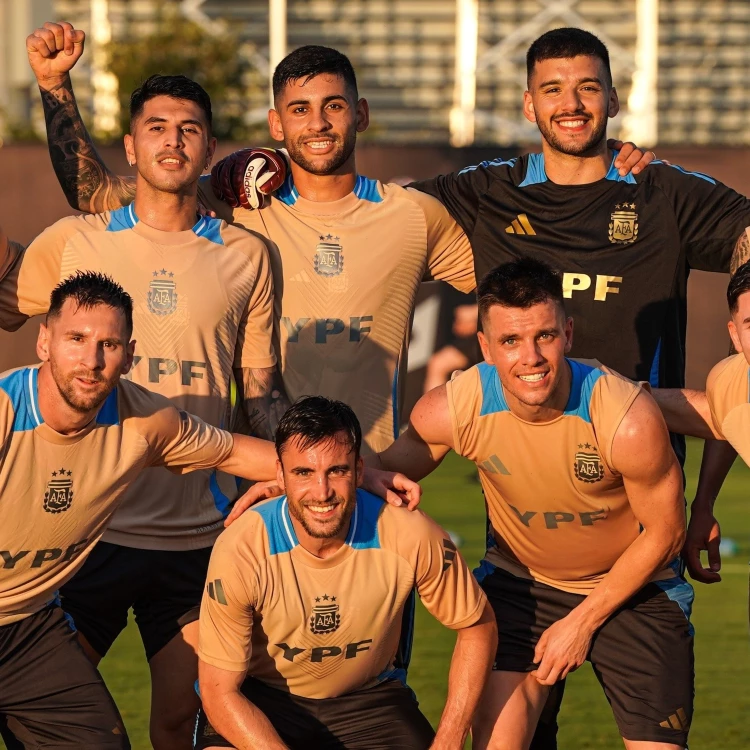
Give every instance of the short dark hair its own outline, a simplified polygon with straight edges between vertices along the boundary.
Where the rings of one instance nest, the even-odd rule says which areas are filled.
[[[727,289],[727,300],[730,313],[733,314],[738,310],[739,297],[750,290],[750,260],[740,265],[730,280]]]
[[[79,271],[65,279],[54,288],[50,296],[50,305],[46,316],[47,320],[59,316],[65,301],[69,299],[74,299],[78,308],[92,308],[98,305],[106,305],[121,312],[125,317],[128,339],[131,337],[133,328],[133,304],[131,296],[116,282],[109,276],[93,271]]]
[[[163,75],[155,74],[146,79],[141,85],[133,91],[130,101],[130,116],[131,124],[142,112],[146,102],[158,96],[167,96],[172,98],[193,101],[203,110],[206,118],[210,135],[212,124],[212,110],[210,97],[203,87],[191,79],[183,75]]]
[[[355,453],[355,458],[359,457],[361,448],[362,434],[360,424],[352,409],[347,404],[321,396],[302,396],[285,413],[280,420],[276,431],[275,442],[277,454],[280,458],[285,445],[292,439],[297,439],[302,451],[319,443],[332,439],[340,432],[346,433],[346,442]]]
[[[612,86],[612,77],[608,50],[602,41],[593,34],[582,29],[571,27],[565,27],[548,31],[533,42],[527,51],[527,84],[530,82],[536,63],[549,59],[571,58],[581,55],[598,57],[602,62],[606,72],[608,85]]]
[[[288,55],[279,63],[274,71],[272,85],[274,98],[279,97],[288,83],[304,78],[306,82],[312,78],[321,74],[331,74],[341,77],[349,88],[353,91],[355,98],[357,97],[357,83],[355,73],[351,63],[347,56],[333,48],[317,45],[307,45],[297,49]]]
[[[478,284],[477,293],[480,319],[485,321],[490,307],[497,305],[526,309],[534,305],[550,300],[557,302],[564,311],[563,289],[560,275],[544,262],[528,257],[524,257],[517,260],[505,263],[488,272]]]

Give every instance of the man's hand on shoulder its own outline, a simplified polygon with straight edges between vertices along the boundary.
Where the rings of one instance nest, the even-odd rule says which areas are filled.
[[[75,29],[70,23],[62,21],[58,23],[47,22],[27,37],[26,46],[29,62],[40,87],[45,89],[60,82],[74,66],[83,53],[85,40],[85,31]]]
[[[211,186],[216,196],[232,207],[241,207],[252,210],[262,207],[266,196],[270,195],[282,185],[286,177],[288,166],[283,152],[275,149],[259,147],[239,150],[222,159],[211,170]]]
[[[609,139],[607,143],[608,148],[619,152],[615,160],[614,164],[621,176],[625,176],[630,173],[637,175],[657,158],[653,151],[645,151],[631,142],[625,142],[613,139]]]

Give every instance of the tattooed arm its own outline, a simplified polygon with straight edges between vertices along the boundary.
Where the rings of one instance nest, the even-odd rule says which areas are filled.
[[[28,36],[26,44],[29,61],[39,85],[45,117],[50,155],[56,175],[71,207],[86,212],[100,212],[120,207],[132,201],[135,193],[135,182],[133,178],[115,176],[103,163],[83,123],[76,103],[69,72],[82,54],[85,40],[84,31],[74,29],[68,22],[48,23]]]
[[[739,267],[750,259],[750,227],[747,227],[742,233],[736,241],[730,262],[730,276],[734,276]]]
[[[252,436],[273,440],[276,428],[279,420],[290,404],[283,385],[278,367],[274,367],[258,369],[248,368],[235,369],[234,373],[238,391],[238,399],[242,401],[244,417],[247,423],[241,430]]]

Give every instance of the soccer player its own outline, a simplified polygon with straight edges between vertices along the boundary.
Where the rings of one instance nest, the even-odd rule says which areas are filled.
[[[588,364],[565,357],[573,345],[573,320],[565,315],[563,280],[540,260],[523,259],[498,266],[479,283],[478,294],[482,332],[478,335],[485,361],[421,398],[412,413],[408,430],[379,457],[380,465],[418,479],[432,472],[451,449],[476,462],[487,504],[491,543],[477,574],[496,613],[499,635],[495,665],[481,702],[473,732],[475,748],[527,749],[550,687],[589,658],[606,693],[625,744],[631,750],[685,748],[693,707],[693,633],[688,619],[693,596],[691,586],[670,567],[684,539],[685,514],[679,465],[657,406],[639,386],[596,363]]]
[[[361,489],[361,427],[352,410],[343,403],[316,396],[299,400],[281,417],[276,434],[278,480],[286,495],[254,507],[222,534],[213,551],[200,616],[200,688],[203,706],[197,725],[195,748],[280,748],[425,750],[429,747],[461,750],[494,656],[497,634],[488,602],[447,534],[424,514],[392,507]],[[410,618],[410,593],[414,587],[433,616],[457,633],[446,704],[435,735],[398,667],[397,654],[403,623]]]
[[[211,161],[216,143],[211,133],[211,102],[201,86],[181,76],[153,76],[135,91],[131,100],[131,133],[124,139],[128,159],[137,171],[135,200],[127,208],[98,215],[63,218],[35,240],[4,281],[0,293],[0,325],[8,330],[18,327],[27,317],[47,310],[51,288],[76,269],[102,270],[119,282],[135,299],[135,334],[140,346],[130,376],[133,381],[167,397],[213,426],[229,428],[233,421],[232,388],[236,382],[241,410],[247,415],[253,435],[272,437],[272,379],[277,369],[273,343],[273,284],[265,243],[242,230],[197,213],[197,180]],[[198,700],[192,687],[197,676],[197,617],[212,544],[221,531],[228,508],[239,491],[234,476],[206,469],[180,478],[163,469],[151,469],[135,481],[109,529],[76,578],[61,590],[64,610],[75,619],[78,634],[95,664],[104,657],[125,625],[132,606],[148,659],[152,682],[151,739],[157,750],[189,749]],[[48,30],[40,30],[28,40],[29,55],[37,75],[51,82],[78,59],[82,46],[50,58]]]
[[[123,378],[134,362],[132,299],[119,285],[99,273],[87,272],[68,278],[53,290],[45,325],[41,326],[37,347],[42,364],[0,374],[0,407],[3,450],[0,464],[3,516],[0,540],[0,732],[10,750],[22,747],[121,748],[130,747],[119,714],[97,671],[78,645],[72,621],[63,613],[55,594],[84,562],[139,472],[147,466],[179,474],[216,468],[231,474],[258,480],[274,476],[275,458],[271,442],[226,433],[181,410],[164,397]],[[178,501],[188,505],[200,505],[200,496],[186,492]],[[170,499],[151,494],[153,504]]]
[[[654,389],[653,395],[663,412],[668,425],[672,431],[682,434],[728,441],[745,462],[750,466],[750,389],[750,263],[745,263],[738,269],[728,285],[727,300],[731,317],[728,326],[730,336],[737,354],[718,363],[709,374],[705,392],[682,389]],[[709,497],[696,497],[691,514],[700,518],[700,524],[709,530],[704,539],[700,537],[688,538],[684,551],[687,565],[690,571],[708,578],[708,582],[719,581],[721,564],[720,550],[721,532],[714,514],[715,494]],[[704,568],[700,559],[701,549],[708,549],[708,569]]]

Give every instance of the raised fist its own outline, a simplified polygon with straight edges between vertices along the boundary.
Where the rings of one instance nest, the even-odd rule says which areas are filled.
[[[243,207],[252,211],[263,206],[264,198],[277,190],[284,182],[287,172],[287,163],[283,153],[275,149],[259,147],[243,149],[233,153],[218,162],[211,171],[211,186],[216,196],[232,207]]]
[[[76,30],[70,23],[62,21],[58,23],[47,22],[27,37],[26,48],[30,64],[39,85],[43,88],[60,81],[77,62],[83,52],[85,39],[85,33],[81,30]]]

